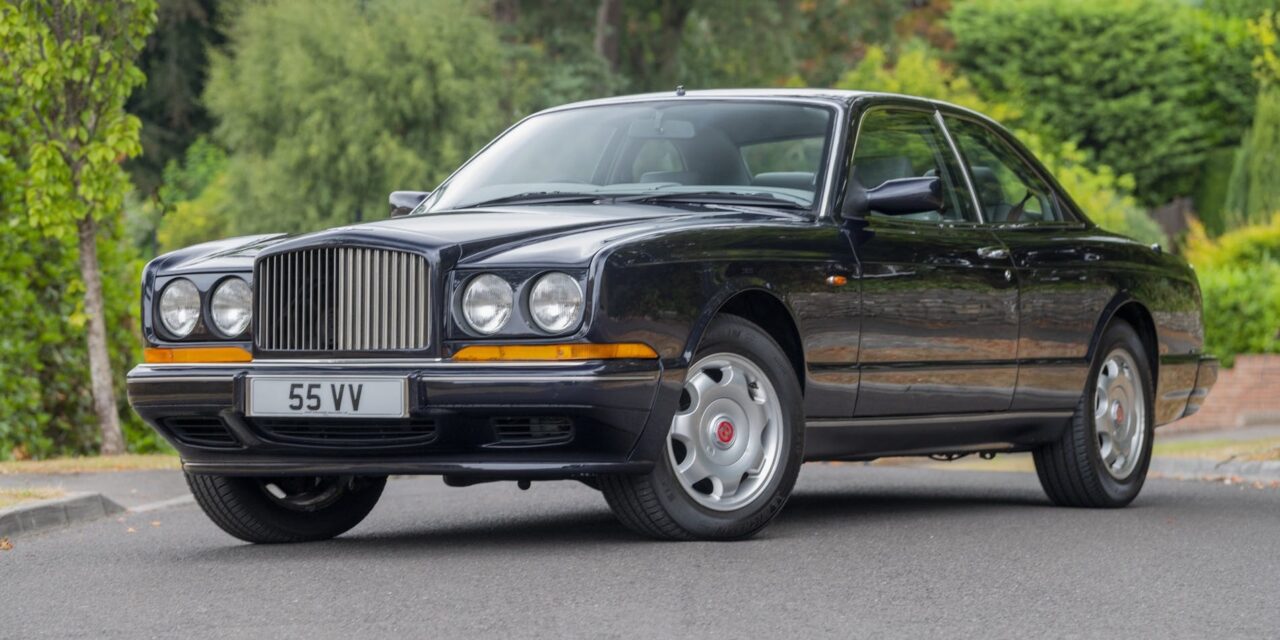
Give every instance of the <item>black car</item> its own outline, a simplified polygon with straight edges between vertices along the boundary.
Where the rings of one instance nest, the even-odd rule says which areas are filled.
[[[304,234],[238,238],[170,252],[147,265],[141,294],[147,356],[127,379],[132,406],[180,452],[192,491],[207,514],[230,534],[255,543],[318,540],[345,533],[373,509],[389,474],[440,474],[447,484],[574,479],[599,489],[622,523],[645,535],[676,539],[731,539],[752,535],[781,511],[804,461],[1031,451],[1048,498],[1061,506],[1120,507],[1135,499],[1148,471],[1154,428],[1196,412],[1216,378],[1218,362],[1203,353],[1200,295],[1195,274],[1180,257],[1097,228],[1024,147],[996,123],[972,111],[921,98],[857,92],[780,90],[658,93],[573,104],[527,117],[489,144],[434,191],[392,193],[392,219]]]

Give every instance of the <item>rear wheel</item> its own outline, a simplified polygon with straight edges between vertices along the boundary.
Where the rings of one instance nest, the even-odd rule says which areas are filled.
[[[1106,508],[1124,507],[1137,496],[1143,486],[1150,461],[1154,429],[1153,402],[1154,395],[1150,364],[1140,338],[1128,324],[1118,321],[1104,333],[1095,363],[1091,369],[1088,384],[1070,424],[1058,441],[1036,451],[1033,458],[1043,488],[1052,501],[1063,506]]]
[[[376,504],[385,486],[386,478],[338,476],[276,478],[248,478],[187,474],[187,481],[197,502],[213,522],[234,537],[253,543],[277,543],[315,541],[333,538],[353,528],[367,516]]]
[[[735,316],[722,316],[714,322],[688,371],[680,403],[653,471],[643,476],[610,476],[600,478],[600,486],[616,516],[628,527],[644,535],[664,539],[730,539],[748,537],[766,526],[781,509],[794,485],[803,454],[801,396],[795,373],[782,349],[756,325]]]

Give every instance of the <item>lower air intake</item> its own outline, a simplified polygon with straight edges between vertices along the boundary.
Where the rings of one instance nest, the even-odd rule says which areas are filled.
[[[209,416],[169,417],[163,421],[164,426],[181,442],[189,445],[216,448],[236,448],[238,443],[220,418]]]
[[[251,423],[272,440],[283,443],[319,446],[350,446],[381,447],[425,444],[435,440],[437,429],[435,421],[429,418],[402,420],[321,421],[287,418],[254,418]]]
[[[574,437],[572,420],[566,417],[554,416],[524,416],[522,417],[495,417],[491,419],[491,425],[494,431],[497,443],[502,446],[542,446],[569,443]]]

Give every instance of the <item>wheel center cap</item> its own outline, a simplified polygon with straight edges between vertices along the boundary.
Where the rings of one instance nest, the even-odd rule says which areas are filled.
[[[1114,408],[1114,418],[1115,422],[1119,424],[1123,424],[1125,420],[1125,410],[1123,404],[1119,402],[1116,402]]]
[[[723,445],[728,445],[733,441],[735,433],[734,425],[729,420],[721,420],[716,427],[715,435],[719,443]]]

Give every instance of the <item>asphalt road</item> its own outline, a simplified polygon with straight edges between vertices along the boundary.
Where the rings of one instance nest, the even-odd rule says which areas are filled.
[[[106,520],[16,541],[13,550],[0,552],[0,638],[200,637],[274,638],[409,637],[769,638],[774,637],[1275,637],[1280,627],[1280,490],[1153,479],[1132,507],[1112,512],[1051,508],[1032,475],[838,465],[807,466],[782,517],[754,540],[736,543],[659,543],[637,538],[616,524],[598,493],[576,483],[542,483],[523,493],[509,483],[450,490],[436,478],[394,480],[369,520],[332,543],[251,547],[219,532],[194,505]]]

